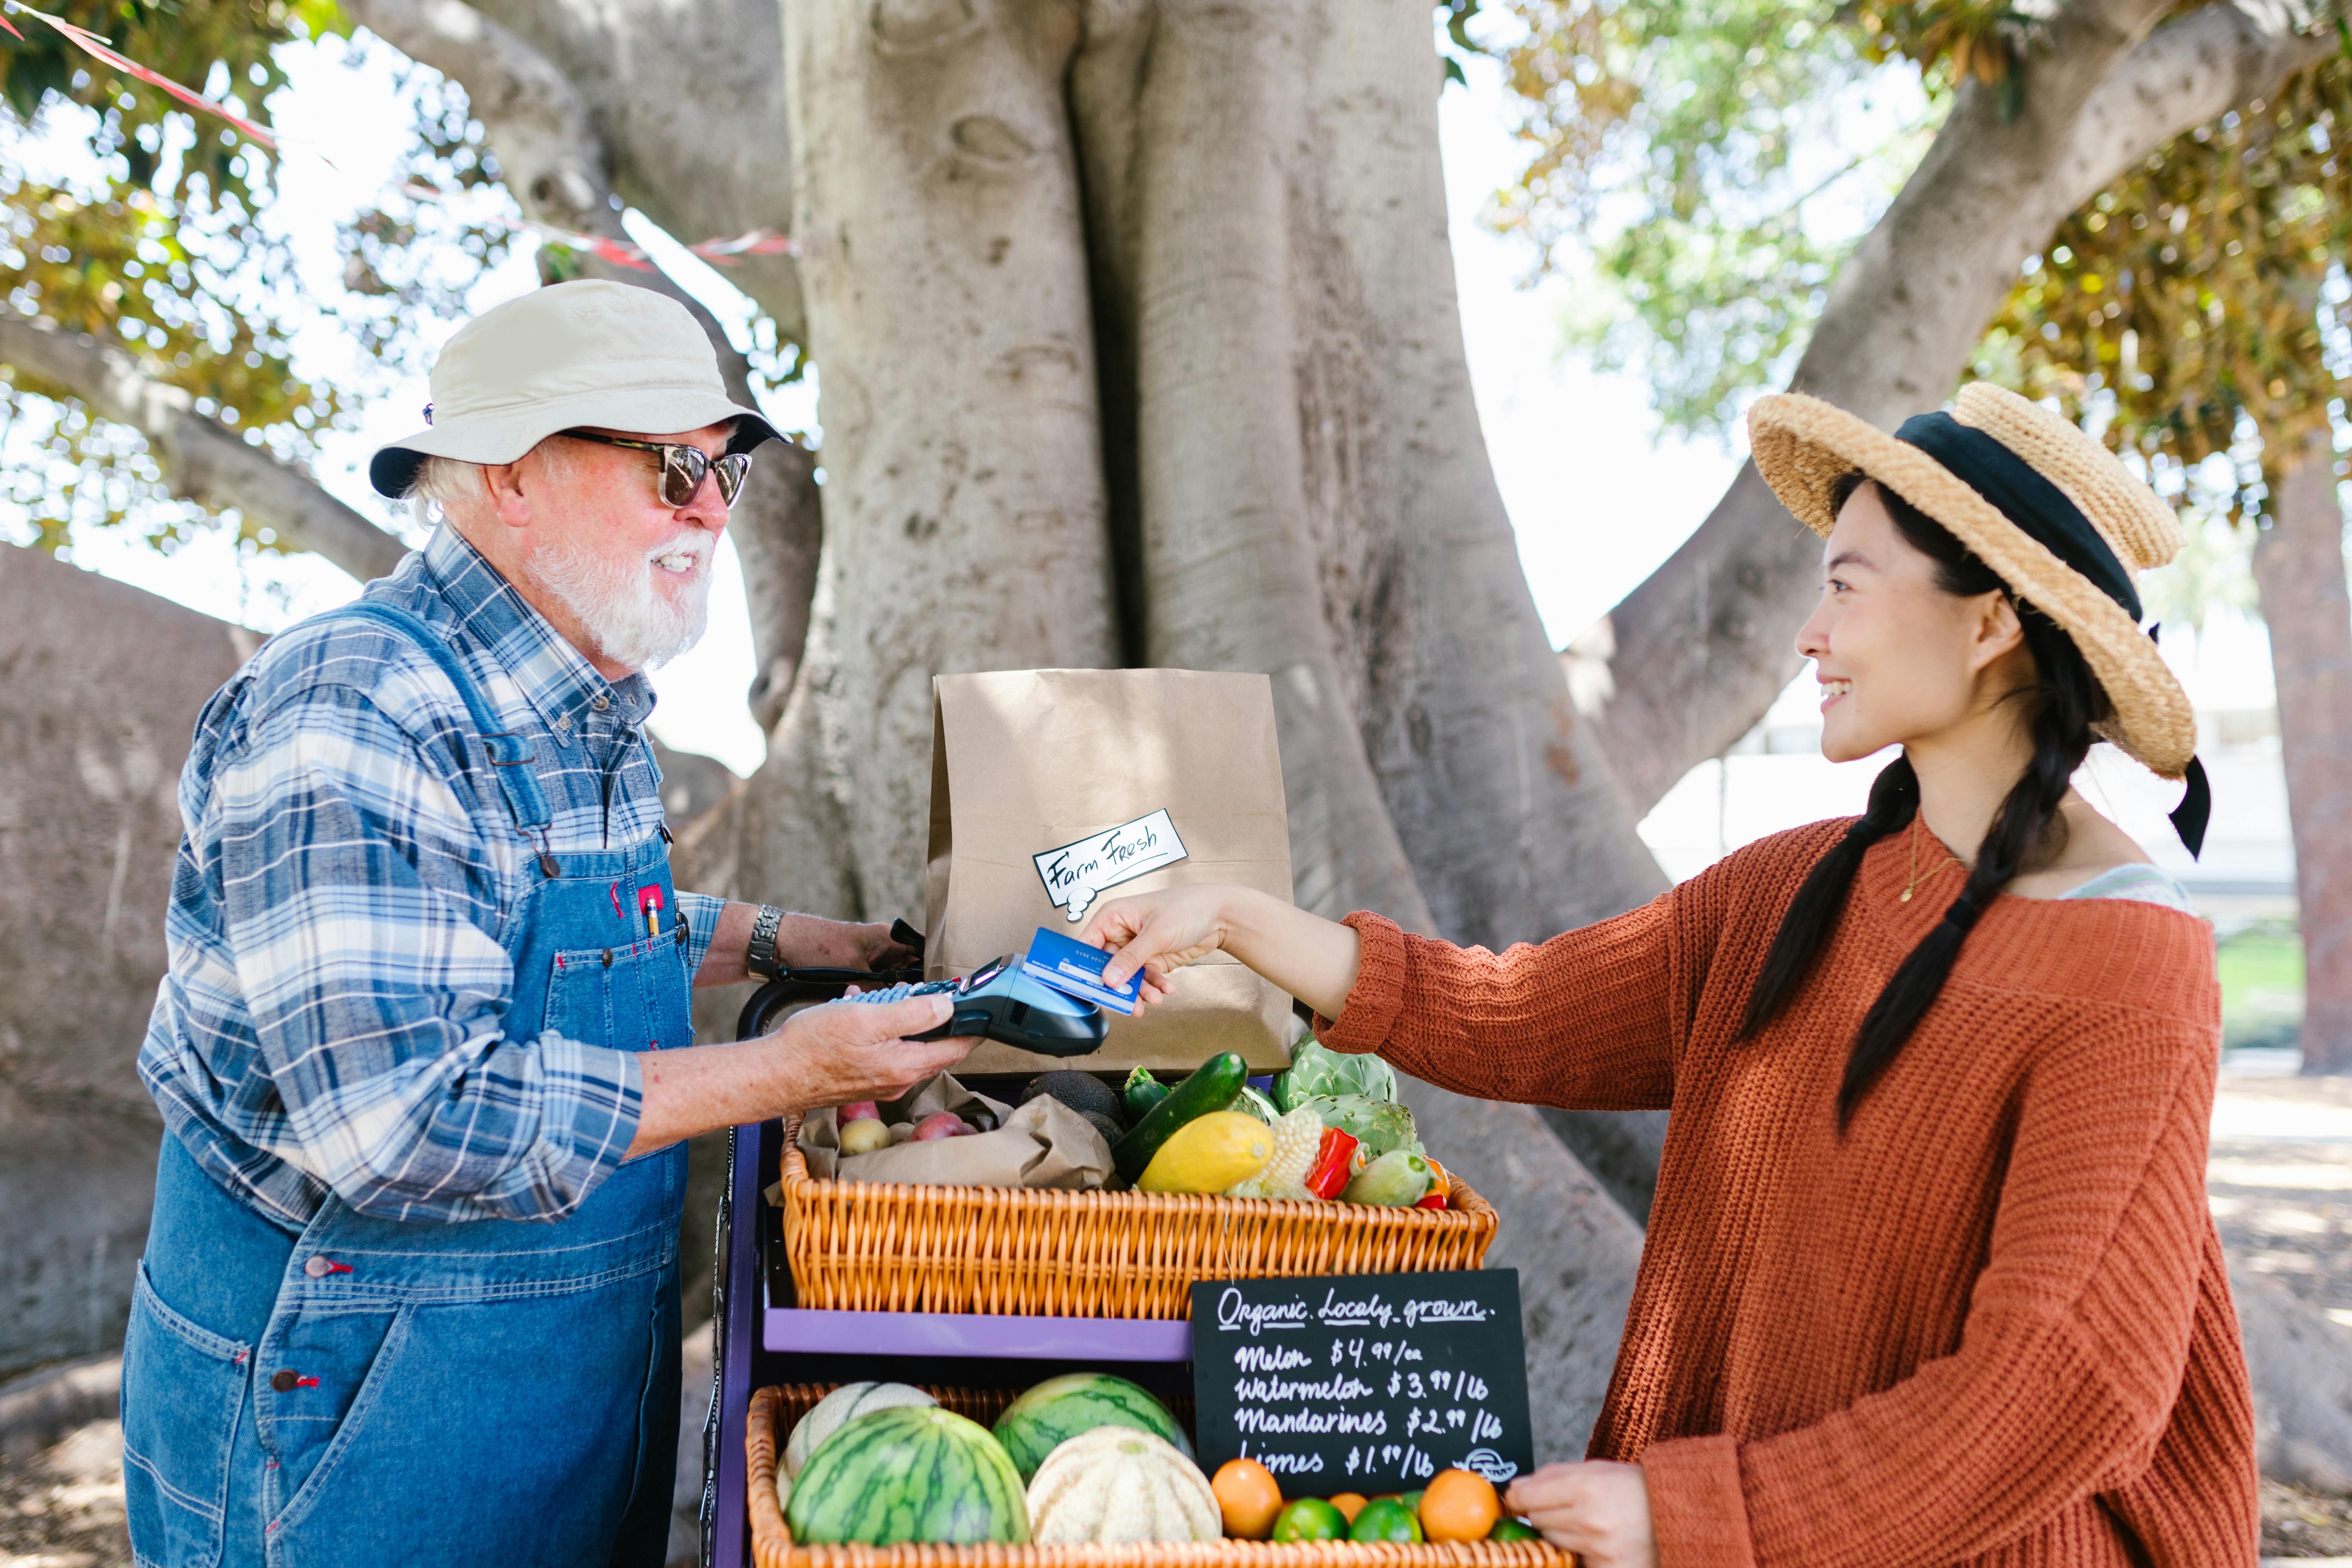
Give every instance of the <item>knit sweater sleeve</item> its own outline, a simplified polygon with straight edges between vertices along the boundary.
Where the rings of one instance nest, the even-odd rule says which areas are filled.
[[[1571,1109],[1657,1109],[1670,1104],[1680,1014],[1672,1004],[1680,961],[1674,891],[1626,914],[1531,945],[1515,944],[1500,954],[1412,935],[1381,916],[1360,911],[1346,918],[1361,938],[1360,973],[1337,1020],[1316,1018],[1318,1037],[1337,1051],[1377,1053],[1412,1076],[1470,1097]]]
[[[2181,1018],[2133,1015],[2063,1031],[2023,1084],[1988,1260],[1974,1283],[1958,1349],[1817,1423],[1756,1440],[1706,1436],[1654,1443],[1642,1455],[1663,1568],[1874,1568],[1970,1559],[2021,1535],[2091,1494],[2130,1484],[2148,1469],[2182,1385],[2198,1303],[2205,1230],[2204,1156],[2215,1069],[2210,1031]]]

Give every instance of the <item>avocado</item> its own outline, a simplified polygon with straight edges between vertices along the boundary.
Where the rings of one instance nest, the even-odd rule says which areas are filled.
[[[1055,1070],[1044,1073],[1032,1079],[1021,1091],[1019,1103],[1024,1104],[1041,1095],[1050,1096],[1081,1114],[1091,1112],[1108,1118],[1114,1125],[1120,1125],[1120,1108],[1118,1091],[1091,1074],[1071,1070]]]

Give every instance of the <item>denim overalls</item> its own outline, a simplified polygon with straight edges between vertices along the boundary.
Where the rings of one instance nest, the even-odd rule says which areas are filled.
[[[360,1215],[331,1194],[298,1236],[230,1197],[166,1135],[148,1248],[139,1268],[124,1353],[125,1489],[135,1561],[180,1568],[362,1568],[369,1564],[660,1564],[666,1557],[679,1414],[678,1231],[688,1168],[684,1143],[623,1163],[562,1222],[404,1223]],[[676,1048],[692,1038],[682,924],[648,935],[644,906],[677,910],[664,836],[619,851],[526,857],[529,883],[500,936],[514,973],[509,1032],[555,1029],[569,1038],[621,1048]],[[503,735],[486,699],[438,636],[403,611],[365,600],[337,612],[383,620],[430,651],[456,686],[493,762],[516,826],[527,838],[551,820],[523,738]]]

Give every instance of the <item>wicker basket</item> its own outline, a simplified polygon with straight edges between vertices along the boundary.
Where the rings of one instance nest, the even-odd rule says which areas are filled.
[[[755,1568],[1575,1568],[1576,1558],[1541,1542],[1505,1543],[1360,1544],[1346,1542],[1282,1543],[1231,1540],[1192,1543],[1072,1546],[906,1544],[881,1548],[858,1545],[798,1546],[792,1542],[775,1496],[779,1437],[830,1388],[800,1384],[761,1389],[752,1396],[746,1429],[748,1504]],[[992,1421],[1016,1392],[926,1388],[945,1407],[984,1424]]]
[[[1167,1194],[920,1185],[815,1179],[796,1145],[799,1117],[785,1121],[782,1177],[782,1222],[787,1258],[801,1307],[814,1309],[1143,1319],[1189,1318],[1190,1288],[1197,1280],[1464,1270],[1478,1268],[1499,1225],[1494,1207],[1457,1179],[1444,1211],[1327,1203]]]

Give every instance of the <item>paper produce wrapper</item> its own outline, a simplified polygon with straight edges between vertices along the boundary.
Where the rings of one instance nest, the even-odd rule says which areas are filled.
[[[1094,1190],[1103,1185],[1113,1168],[1108,1144],[1096,1127],[1061,1102],[1043,1094],[1015,1110],[967,1089],[950,1075],[941,1075],[909,1099],[883,1109],[886,1122],[912,1122],[939,1110],[962,1110],[967,1105],[983,1105],[998,1115],[1003,1124],[992,1131],[920,1142],[906,1142],[860,1155],[839,1154],[836,1112],[829,1108],[805,1116],[796,1141],[813,1175],[824,1179],[929,1184]]]
[[[929,978],[965,974],[998,955],[1024,952],[1039,926],[1076,935],[1097,901],[1193,882],[1234,882],[1290,900],[1292,890],[1286,805],[1269,681],[1264,675],[1154,669],[1047,670],[936,677],[927,909]],[[966,1074],[1032,1072],[1057,1068],[1120,1073],[1138,1065],[1181,1075],[1222,1050],[1240,1052],[1253,1071],[1280,1070],[1291,1032],[1289,997],[1224,954],[1217,952],[1174,973],[1170,999],[1138,1018],[1109,1015],[1107,1042],[1093,1055],[1061,1060],[983,1040],[962,1064]]]

